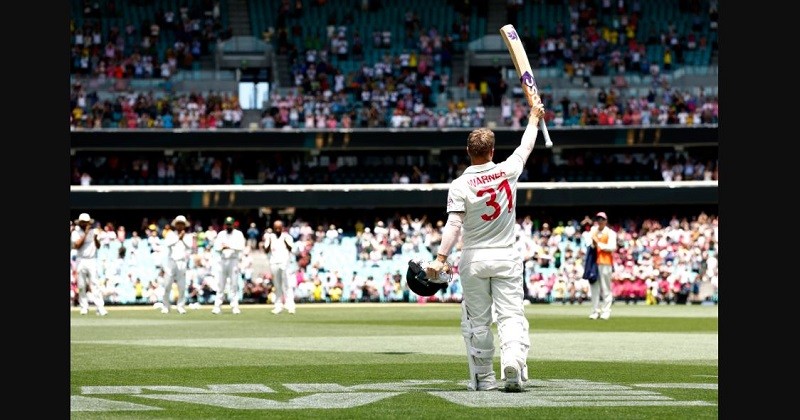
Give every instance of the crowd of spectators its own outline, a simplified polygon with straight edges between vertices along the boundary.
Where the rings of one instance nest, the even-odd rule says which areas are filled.
[[[264,129],[292,128],[297,129],[404,128],[473,128],[487,125],[486,108],[482,105],[468,106],[464,99],[455,100],[445,96],[439,100],[440,105],[426,104],[424,98],[403,87],[401,91],[387,91],[375,83],[372,90],[356,81],[315,93],[302,93],[301,89],[285,95],[273,93],[258,125]],[[173,95],[165,92],[121,92],[100,94],[87,88],[79,80],[73,86],[70,98],[70,129],[103,128],[172,128],[193,129],[242,128],[243,111],[236,95],[231,92],[191,92]],[[548,125],[558,127],[611,126],[695,126],[719,123],[719,102],[717,96],[674,89],[651,89],[644,97],[627,97],[614,88],[599,88],[595,97],[582,103],[564,96],[556,103],[548,93],[543,94]],[[497,125],[518,128],[526,126],[529,107],[523,99],[503,96]]]
[[[243,111],[236,95],[226,92],[193,92],[181,94],[168,94],[164,92],[118,93],[102,96],[95,91],[88,91],[82,83],[76,82],[73,86],[70,97],[70,126],[72,130],[87,128],[116,128],[139,129],[153,128],[170,129],[197,129],[242,128]]]
[[[557,67],[563,69],[568,77],[581,79],[588,88],[590,76],[637,74],[658,76],[663,71],[670,71],[684,64],[699,64],[692,60],[687,60],[687,56],[696,53],[705,53],[717,48],[716,37],[719,25],[717,1],[681,0],[677,2],[677,12],[666,20],[657,10],[661,4],[639,0],[627,1],[623,0],[575,1],[565,2],[569,21],[558,20],[553,28],[547,28],[541,23],[534,28],[517,24],[518,12],[526,6],[522,0],[507,0],[508,21],[520,29],[519,33],[528,51],[537,51],[531,63],[534,68]],[[684,20],[687,25],[677,25]]]
[[[549,126],[561,127],[610,126],[640,126],[647,127],[680,126],[687,127],[705,125],[714,125],[719,123],[719,101],[717,95],[708,95],[699,89],[691,89],[699,92],[666,87],[651,88],[646,94],[638,97],[625,95],[624,89],[609,88],[597,88],[595,98],[588,98],[594,90],[587,90],[587,99],[582,103],[563,96],[557,102],[550,93],[543,91],[542,97],[546,107],[546,121]],[[519,128],[526,124],[529,107],[524,99],[504,97],[501,104],[501,125]]]
[[[266,155],[254,155],[250,153],[203,153],[175,151],[169,156],[159,153],[117,154],[77,153],[71,157],[72,185],[147,184],[298,184],[387,183],[402,184],[449,183],[469,166],[464,152],[443,150],[436,161],[424,153],[409,153],[390,156],[367,152],[350,154],[330,153],[308,156],[302,152],[283,152]],[[546,153],[532,158],[520,176],[521,182],[617,181],[626,179],[648,181],[719,180],[717,156],[713,150],[694,150],[690,148],[679,152],[672,149],[660,149],[637,151],[567,149],[551,155]]]
[[[413,302],[419,299],[405,284],[405,269],[410,258],[436,255],[444,220],[397,215],[389,218],[376,218],[370,227],[360,220],[353,226],[347,226],[348,234],[333,224],[315,225],[298,218],[289,225],[288,233],[295,239],[293,273],[296,301],[301,302]],[[610,226],[618,232],[618,251],[614,254],[613,295],[618,303],[668,304],[703,300],[716,303],[718,286],[718,217],[703,213],[691,217],[675,217],[662,221],[654,219],[624,220]],[[594,222],[590,219],[561,221],[551,224],[523,216],[516,225],[517,246],[525,259],[525,298],[532,303],[579,304],[588,299],[589,283],[582,277],[587,238],[584,234]],[[158,303],[163,292],[163,241],[170,228],[168,219],[144,220],[138,230],[105,222],[100,240],[99,271],[104,297],[108,303]],[[219,227],[213,221],[205,225],[199,220],[190,220],[189,230],[195,234],[193,253],[187,273],[187,300],[197,305],[213,302],[217,283],[214,279],[215,260],[211,247]],[[240,226],[235,226],[245,233],[248,244],[240,262],[243,302],[273,303],[271,274],[267,268],[254,263],[257,253],[263,253],[262,237],[270,230],[261,230],[254,224]],[[453,254],[456,269],[449,287],[426,300],[456,302],[461,301],[461,288],[457,268],[460,250],[458,245]],[[74,260],[70,261],[71,300],[75,299],[76,274]]]
[[[278,7],[276,20],[278,53],[288,54],[294,92],[283,96],[274,94],[258,125],[262,128],[313,128],[318,129],[378,127],[481,127],[490,122],[513,127],[524,126],[528,108],[521,96],[502,98],[500,121],[486,121],[486,104],[472,106],[447,94],[451,86],[475,85],[462,79],[450,80],[456,44],[472,40],[475,32],[469,30],[469,17],[479,9],[457,2],[447,2],[459,11],[460,17],[451,28],[440,28],[421,13],[408,9],[403,20],[403,40],[391,40],[392,28],[376,28],[368,41],[353,27],[353,13],[331,13],[324,31],[302,25],[304,3],[283,0]],[[716,96],[670,88],[661,74],[671,69],[671,62],[683,63],[683,52],[714,47],[703,34],[717,32],[717,2],[703,3],[696,0],[679,1],[678,19],[690,19],[689,33],[679,33],[675,22],[667,22],[662,31],[654,23],[646,35],[638,28],[643,19],[649,19],[647,3],[603,0],[568,2],[569,22],[558,22],[553,29],[521,27],[520,34],[525,43],[541,46],[534,58],[533,67],[563,66],[567,78],[585,78],[588,90],[591,75],[618,75],[612,88],[599,88],[597,100],[557,98],[543,88],[547,124],[556,126],[633,125],[648,126],[718,124],[718,100]],[[221,36],[220,1],[205,0],[189,5],[184,3],[176,10],[157,9],[151,19],[143,19],[139,28],[129,22],[123,29],[112,24],[104,35],[100,19],[120,20],[114,0],[108,0],[103,7],[87,0],[80,28],[72,21],[72,74],[118,79],[139,78],[168,78],[180,68],[189,68]],[[72,128],[177,128],[206,129],[239,126],[216,115],[190,115],[177,124],[178,115],[158,119],[158,113],[135,111],[136,121],[129,111],[124,118],[98,118],[104,107],[91,100],[97,93],[72,94],[71,121]],[[647,95],[625,95],[627,68],[653,76],[654,85]],[[645,48],[656,45],[663,47],[666,56],[659,62],[651,62]],[[381,2],[366,2],[361,13],[380,13]],[[364,44],[369,41],[380,56],[364,56]],[[509,11],[519,11],[523,4],[514,0],[508,2]],[[169,38],[171,45],[161,54],[156,46]],[[136,4],[154,4],[153,0],[141,0]],[[311,6],[326,6],[324,1]],[[137,94],[121,93],[126,97]]]
[[[71,74],[103,79],[160,78],[167,79],[182,69],[193,69],[193,63],[208,55],[218,39],[224,39],[230,36],[230,30],[223,27],[219,0],[204,0],[193,2],[182,1],[177,8],[162,8],[175,3],[159,2],[152,0],[139,0],[129,1],[121,4],[114,0],[85,0],[79,15],[75,9],[70,20],[70,36]],[[128,14],[123,14],[123,8],[133,10]]]
[[[537,24],[535,28],[518,22],[521,10],[532,7],[521,0],[507,0],[507,22],[516,25],[527,51],[538,51],[533,57],[534,68],[562,67],[569,77],[588,77],[594,75],[625,74],[629,72],[656,75],[685,63],[687,53],[717,48],[716,39],[718,24],[718,1],[682,0],[677,1],[677,13],[671,13],[668,19],[662,16],[659,5],[653,6],[640,0],[626,1],[607,0],[563,2],[568,17],[566,21],[558,20],[552,25]],[[487,16],[488,1],[469,2],[447,1],[447,7],[453,7],[459,15],[448,29],[433,17],[410,8],[404,13],[402,32],[390,28],[374,28],[371,34],[363,34],[351,29],[355,21],[352,11],[345,12],[338,20],[336,10],[331,11],[323,34],[316,28],[302,25],[305,10],[302,3],[282,0],[278,8],[274,29],[264,35],[267,40],[275,40],[279,54],[288,54],[291,61],[301,61],[308,55],[330,54],[341,60],[360,61],[366,42],[362,37],[370,36],[372,49],[384,50],[399,46],[411,52],[429,56],[436,63],[445,61],[464,43],[474,40],[477,32],[470,28],[470,16]],[[363,6],[359,13],[375,15],[383,13],[380,1]],[[659,46],[657,56],[648,53],[648,47]],[[325,6],[327,2],[312,2],[312,6]],[[402,40],[393,39],[393,33],[401,33]]]

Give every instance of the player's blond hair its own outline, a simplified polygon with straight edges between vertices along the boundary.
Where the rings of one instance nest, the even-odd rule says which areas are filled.
[[[470,157],[488,157],[489,153],[492,151],[495,145],[495,134],[489,128],[478,128],[471,132],[468,137],[467,150]]]

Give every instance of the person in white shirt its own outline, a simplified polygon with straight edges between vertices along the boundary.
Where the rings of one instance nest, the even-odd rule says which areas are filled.
[[[240,230],[234,228],[235,220],[233,217],[226,217],[224,221],[224,229],[218,233],[213,243],[213,249],[218,255],[219,266],[218,271],[218,286],[214,306],[211,313],[216,314],[221,313],[221,306],[223,303],[226,284],[229,286],[229,300],[233,314],[237,314],[241,313],[239,306],[239,262],[241,254],[244,249],[246,242],[244,235]]]
[[[165,314],[169,313],[170,305],[170,295],[173,283],[177,283],[178,293],[176,305],[178,314],[186,314],[185,308],[184,310],[186,286],[186,273],[189,261],[190,254],[194,243],[193,234],[186,231],[187,221],[184,215],[179,215],[170,223],[174,229],[168,232],[164,240],[165,256],[166,261],[164,262],[165,272],[165,281],[161,312]]]
[[[80,315],[88,315],[89,299],[96,305],[98,315],[105,316],[108,312],[104,307],[104,301],[98,275],[97,252],[100,245],[100,239],[101,229],[92,227],[94,220],[86,213],[81,213],[71,234],[71,241],[72,249],[76,250],[76,268],[78,276],[78,284]]]
[[[293,288],[291,284],[288,269],[293,257],[292,250],[294,243],[293,237],[284,230],[284,223],[280,220],[274,220],[272,232],[265,237],[265,250],[269,258],[270,270],[272,274],[272,279],[275,296],[273,314],[278,314],[285,309],[291,314],[294,314],[296,310]]]
[[[517,181],[529,156],[533,150],[538,132],[538,121],[545,116],[540,96],[535,95],[521,143],[506,160],[498,164],[493,163],[495,135],[489,128],[477,128],[469,134],[466,149],[472,164],[450,184],[446,206],[448,217],[436,258],[426,266],[426,274],[429,279],[436,278],[440,272],[451,273],[451,268],[447,260],[461,233],[463,244],[458,269],[463,290],[461,329],[466,345],[470,375],[468,385],[468,390],[481,391],[497,389],[496,377],[493,367],[495,347],[491,328],[493,307],[496,314],[500,353],[501,377],[506,392],[521,392],[527,377],[527,358],[530,345],[529,326],[523,304],[523,258],[515,244]]]

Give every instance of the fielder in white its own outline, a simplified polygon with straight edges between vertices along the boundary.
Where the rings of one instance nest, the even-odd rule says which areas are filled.
[[[165,256],[165,281],[161,312],[165,314],[169,313],[170,305],[170,295],[173,283],[177,283],[178,293],[176,305],[178,314],[185,314],[186,273],[193,244],[193,235],[185,230],[188,222],[184,215],[179,215],[172,222],[173,229],[167,235],[164,240]]]
[[[102,230],[90,227],[94,221],[87,213],[81,213],[71,234],[71,243],[76,252],[76,267],[78,275],[78,284],[80,315],[88,315],[89,299],[96,305],[98,315],[105,316],[108,312],[104,307],[104,302],[98,275],[97,251],[100,245],[100,240],[99,236]]]
[[[289,314],[294,314],[296,309],[294,298],[293,289],[288,271],[293,256],[292,251],[294,243],[293,237],[284,230],[284,223],[280,220],[276,220],[273,224],[273,231],[265,236],[265,250],[269,257],[269,261],[275,295],[275,306],[271,313],[278,314],[285,308]]]
[[[469,373],[468,389],[480,391],[497,389],[496,376],[493,369],[494,343],[491,329],[493,304],[496,311],[500,349],[501,379],[505,381],[504,390],[508,392],[520,392],[528,375],[526,361],[530,345],[528,321],[525,316],[523,302],[523,258],[515,244],[517,181],[534,146],[538,131],[538,123],[545,113],[539,95],[535,95],[521,143],[507,159],[499,164],[492,163],[496,135],[486,127],[473,130],[468,136],[467,151],[472,164],[450,185],[447,202],[448,219],[443,229],[441,244],[436,259],[427,266],[426,273],[429,278],[435,278],[439,271],[451,272],[447,259],[461,230],[463,241],[459,270],[463,291],[461,329],[466,344]]]
[[[241,254],[244,249],[246,242],[244,235],[240,230],[234,228],[235,219],[232,217],[227,217],[224,222],[224,229],[218,233],[214,240],[213,247],[214,251],[219,254],[218,285],[214,306],[212,313],[218,315],[221,311],[221,307],[224,299],[225,285],[229,284],[229,299],[233,314],[237,314],[241,313],[239,306],[239,262]]]

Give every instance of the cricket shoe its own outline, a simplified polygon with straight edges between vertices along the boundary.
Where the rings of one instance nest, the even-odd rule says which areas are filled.
[[[522,384],[520,370],[517,366],[509,365],[503,368],[503,371],[505,378],[504,390],[507,392],[522,392]]]
[[[168,314],[169,312],[169,308],[165,306],[165,307],[162,308],[161,311],[162,314]]]
[[[288,309],[287,311],[288,313],[293,315],[294,313],[295,315],[295,309]]]
[[[276,314],[276,315],[282,312],[282,308],[277,308],[277,307],[272,310],[271,311],[272,314]]]
[[[88,309],[84,308],[81,308],[80,311],[80,315],[87,315],[88,313]]]
[[[100,308],[97,313],[97,315],[101,316],[105,316],[109,313],[108,312],[105,308]]]
[[[477,385],[471,381],[469,382],[467,386],[470,391],[486,391],[497,390],[498,388],[497,382],[495,378],[495,374],[493,373],[481,374],[477,374]]]
[[[589,319],[593,320],[597,320],[599,318],[600,314],[596,312],[590,314]]]
[[[600,315],[600,319],[604,320],[608,320],[610,317],[610,313],[606,312],[605,312]]]
[[[413,259],[409,261],[409,266],[413,273],[425,272],[430,262],[424,261],[421,259]],[[439,271],[436,278],[428,278],[426,274],[427,280],[434,283],[448,283],[452,278],[451,274],[447,273],[443,271]]]
[[[186,314],[186,311],[183,306],[177,306],[177,312],[180,314]]]
[[[216,306],[212,309],[211,313],[216,315],[221,313],[221,311],[220,307]]]
[[[235,314],[240,314],[241,312],[241,311],[238,307],[234,307],[232,310],[232,313]]]

